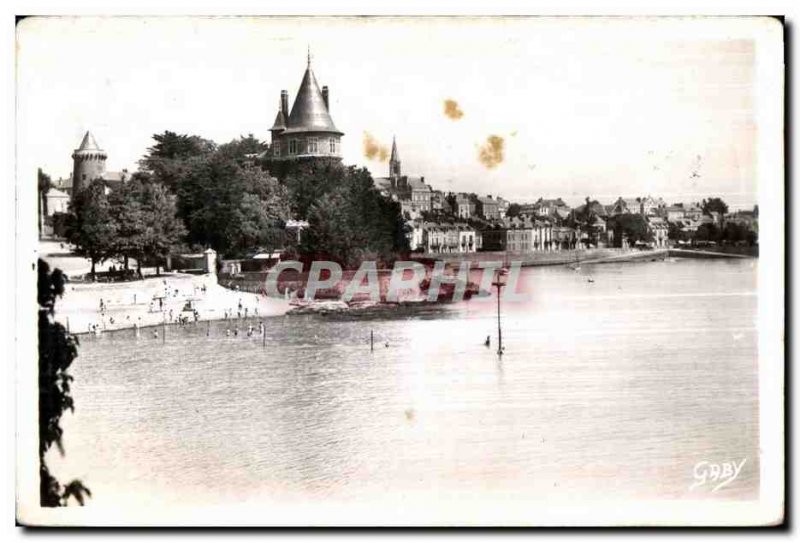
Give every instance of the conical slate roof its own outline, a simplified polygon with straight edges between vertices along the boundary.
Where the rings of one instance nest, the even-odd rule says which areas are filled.
[[[101,151],[93,135],[88,131],[87,131],[77,151]]]
[[[287,127],[289,132],[300,132],[307,131],[340,133],[334,124],[326,106],[321,92],[313,72],[310,63],[306,70],[289,116]]]
[[[286,124],[285,119],[283,113],[281,109],[279,109],[272,127],[270,130],[272,131],[279,130],[286,130]]]
[[[399,159],[400,160],[395,138],[393,136],[393,141],[392,145],[390,161],[393,162],[399,162]]]

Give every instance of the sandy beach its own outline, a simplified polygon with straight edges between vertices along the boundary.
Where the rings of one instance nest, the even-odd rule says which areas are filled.
[[[56,303],[56,320],[68,327],[72,333],[88,333],[95,330],[106,331],[165,324],[177,324],[182,316],[189,322],[195,322],[195,310],[199,321],[233,318],[279,316],[287,313],[291,307],[288,301],[251,293],[234,291],[220,286],[214,274],[197,275],[174,272],[163,273],[159,276],[149,274],[145,271],[145,279],[136,281],[108,283],[67,282],[63,297]],[[52,267],[62,269],[72,278],[87,273],[90,267],[88,260],[71,255],[67,246],[43,242],[40,246],[40,254]],[[98,267],[98,271],[120,263],[109,261]]]

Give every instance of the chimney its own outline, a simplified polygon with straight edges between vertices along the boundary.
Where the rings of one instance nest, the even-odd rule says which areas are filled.
[[[329,91],[328,86],[323,86],[322,90],[322,94],[325,105],[327,110],[331,109],[329,107]]]
[[[288,90],[281,90],[281,110],[285,119],[288,119]]]

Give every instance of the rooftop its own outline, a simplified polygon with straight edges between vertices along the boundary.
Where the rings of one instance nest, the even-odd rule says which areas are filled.
[[[286,123],[287,133],[296,132],[328,132],[341,134],[334,124],[314,74],[309,60],[308,65],[303,77],[288,119]]]

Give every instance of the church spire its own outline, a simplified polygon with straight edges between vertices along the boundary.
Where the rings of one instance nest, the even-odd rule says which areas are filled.
[[[398,152],[396,142],[395,136],[393,136],[393,140],[390,159],[389,166],[390,164],[390,177],[397,177],[401,176],[401,163]]]

